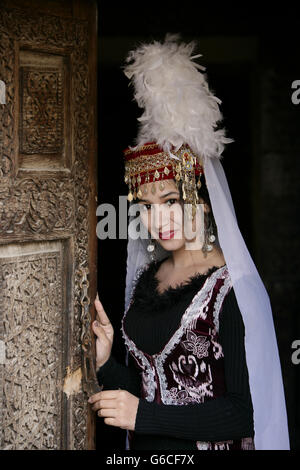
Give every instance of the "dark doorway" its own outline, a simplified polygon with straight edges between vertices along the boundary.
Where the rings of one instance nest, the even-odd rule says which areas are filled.
[[[133,102],[132,92],[122,70],[127,53],[142,41],[162,40],[167,32],[180,33],[183,41],[197,40],[197,52],[204,55],[198,62],[207,67],[209,86],[222,101],[222,109],[227,135],[236,141],[226,147],[223,161],[241,231],[260,274],[268,290],[272,304],[286,394],[292,450],[299,448],[299,406],[295,400],[300,387],[296,374],[297,368],[291,361],[291,344],[300,334],[295,289],[299,281],[299,222],[296,214],[299,209],[299,194],[297,190],[299,178],[299,167],[296,163],[296,154],[300,149],[300,141],[296,130],[300,108],[290,103],[291,80],[300,79],[299,67],[296,63],[297,51],[296,37],[300,20],[293,10],[261,12],[242,7],[233,11],[226,6],[216,8],[195,4],[191,10],[179,5],[172,9],[160,5],[159,10],[154,7],[146,14],[132,4],[118,7],[110,7],[99,2],[99,186],[99,202],[110,202],[118,209],[118,196],[126,194],[127,187],[123,181],[123,149],[132,144],[137,132],[137,117],[142,113]],[[120,331],[120,322],[123,314],[126,267],[126,252],[127,240],[104,240],[99,243],[99,291],[115,326],[114,356],[125,364],[125,349]],[[97,419],[97,449],[124,449],[126,432],[109,426]],[[272,152],[276,154],[275,162],[283,160],[287,163],[279,168],[284,174],[286,185],[281,196],[267,189],[277,184],[277,173],[270,156]],[[282,222],[287,230],[279,232],[273,221],[283,213],[288,213]],[[280,129],[293,145],[283,146],[275,129]],[[290,248],[293,253],[286,269],[286,258]],[[274,258],[278,262],[274,271]]]

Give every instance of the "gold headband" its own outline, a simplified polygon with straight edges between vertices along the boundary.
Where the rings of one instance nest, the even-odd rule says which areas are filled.
[[[154,142],[150,142],[136,149],[129,148],[124,151],[125,165],[125,182],[129,187],[129,192],[127,197],[130,202],[134,199],[142,197],[141,185],[147,183],[152,182],[151,191],[154,195],[156,191],[155,181],[160,181],[159,188],[162,192],[165,186],[163,180],[168,179],[174,179],[178,189],[181,186],[183,200],[192,207],[192,217],[194,217],[198,200],[198,190],[201,186],[200,178],[203,173],[203,163],[194,153],[189,146],[185,144],[176,152],[169,153],[164,150]],[[144,189],[144,194],[147,194],[147,188]],[[173,155],[178,158],[172,158]]]

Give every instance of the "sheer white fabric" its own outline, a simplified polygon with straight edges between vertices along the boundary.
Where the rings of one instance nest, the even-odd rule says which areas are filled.
[[[270,302],[269,297],[252,259],[239,229],[232,200],[225,173],[220,160],[216,158],[204,158],[204,172],[213,212],[217,227],[220,246],[226,261],[236,297],[243,319],[245,327],[245,346],[250,388],[254,411],[255,449],[260,450],[289,450],[289,438],[285,400],[280,362]],[[125,310],[129,304],[133,280],[138,268],[149,262],[149,255],[146,249],[147,241],[139,239],[134,240],[128,237],[127,270],[125,300]],[[161,259],[169,253],[158,247],[157,259]],[[128,449],[128,433],[125,447]],[[128,353],[125,361],[128,365]]]

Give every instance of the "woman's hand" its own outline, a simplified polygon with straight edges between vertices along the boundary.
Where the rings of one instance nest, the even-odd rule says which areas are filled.
[[[93,322],[92,327],[93,331],[97,337],[96,342],[96,367],[97,369],[103,365],[108,360],[110,356],[113,343],[114,331],[113,327],[101,303],[97,294],[94,304],[97,312],[97,319]]]
[[[136,418],[139,402],[139,398],[138,398],[127,391],[119,389],[120,390],[106,390],[93,395],[89,398],[88,402],[93,405],[92,408],[94,411],[98,411],[98,417],[104,417],[104,423],[113,426],[119,427],[123,429],[134,431]]]

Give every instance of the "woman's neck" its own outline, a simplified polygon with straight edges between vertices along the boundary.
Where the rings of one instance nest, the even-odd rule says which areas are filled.
[[[206,257],[202,250],[188,250],[184,248],[171,252],[170,261],[172,265],[173,269],[186,269],[190,268],[194,266],[196,267],[203,266],[203,267],[220,266],[224,265],[226,262],[224,257],[222,251],[215,248],[210,252],[208,252]]]

